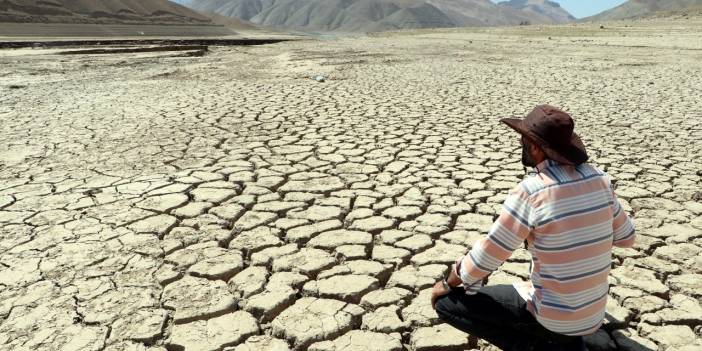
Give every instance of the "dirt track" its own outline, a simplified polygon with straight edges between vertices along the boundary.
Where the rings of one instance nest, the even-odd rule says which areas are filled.
[[[551,103],[571,111],[593,159],[616,180],[618,194],[635,218],[640,236],[635,248],[614,250],[608,322],[589,342],[590,350],[699,351],[702,319],[702,141],[702,41],[702,19],[647,21],[600,27],[580,26],[431,31],[323,41],[290,42],[254,47],[215,47],[203,58],[161,53],[65,57],[48,50],[17,49],[0,52],[0,349],[17,350],[363,350],[421,350],[492,349],[440,324],[429,304],[428,289],[489,226],[506,194],[522,177],[516,136],[497,122],[500,117],[522,115],[536,104]],[[492,285],[527,278],[529,254],[521,249],[489,280]],[[323,84],[310,78],[318,74],[327,78]]]

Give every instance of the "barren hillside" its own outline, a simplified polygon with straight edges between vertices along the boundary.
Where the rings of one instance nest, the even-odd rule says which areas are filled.
[[[71,23],[132,24],[139,23],[162,24],[209,24],[210,20],[194,11],[183,6],[164,0],[23,0],[0,0],[0,22],[41,23]]]
[[[542,0],[514,1],[498,5],[489,0],[329,0],[325,1],[313,0],[178,0],[177,2],[203,12],[212,12],[225,16],[241,19],[265,26],[314,31],[370,32],[393,29],[473,26],[497,26],[502,25],[562,23],[570,21],[572,17],[555,3]]]
[[[631,0],[619,6],[596,15],[585,19],[591,21],[606,21],[646,17],[661,12],[674,12],[683,11],[689,9],[698,9],[702,8],[702,0]]]

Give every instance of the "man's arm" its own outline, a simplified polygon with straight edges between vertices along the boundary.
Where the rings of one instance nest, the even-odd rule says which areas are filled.
[[[622,248],[628,248],[633,246],[636,237],[634,224],[622,207],[613,191],[612,194],[614,202],[613,207],[613,245]]]
[[[468,294],[477,292],[482,285],[483,279],[500,266],[518,248],[531,232],[531,218],[534,210],[528,194],[519,186],[512,190],[505,201],[500,215],[493,225],[487,236],[476,243],[467,255],[459,260],[460,268],[458,274]]]

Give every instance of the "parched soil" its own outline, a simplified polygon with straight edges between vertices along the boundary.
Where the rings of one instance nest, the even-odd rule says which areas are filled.
[[[702,325],[702,99],[702,20],[693,18],[595,25],[403,32],[325,40],[293,41],[261,46],[211,47],[203,58],[160,52],[60,56],[57,49],[0,50],[0,349],[7,350],[495,350],[441,323],[429,305],[429,289],[490,226],[507,192],[523,178],[517,136],[498,122],[501,117],[523,115],[536,104],[550,103],[570,111],[596,165],[607,171],[616,183],[616,192],[636,221],[639,238],[634,248],[613,250],[608,318],[600,332],[588,338],[589,350],[698,350]],[[504,284],[527,279],[530,254],[521,248],[490,279],[489,284]]]

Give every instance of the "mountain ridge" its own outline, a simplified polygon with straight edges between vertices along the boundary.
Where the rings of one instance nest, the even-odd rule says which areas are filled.
[[[647,17],[663,12],[671,12],[682,11],[690,9],[698,9],[702,8],[702,0],[630,0],[620,5],[592,16],[582,19],[582,21],[607,21],[633,19]]]
[[[197,11],[214,13],[224,16],[238,18],[259,25],[276,28],[285,28],[297,30],[343,32],[368,32],[412,28],[515,25],[524,24],[550,24],[571,22],[574,18],[556,3],[543,0],[527,0],[522,8],[512,4],[496,4],[489,0],[299,0],[174,0]]]
[[[1,0],[0,5],[0,22],[21,23],[60,23],[83,24],[149,24],[208,25],[213,23],[208,18],[187,7],[165,0],[103,0],[99,1],[91,0]]]

